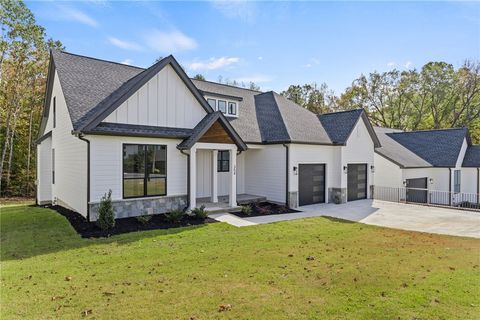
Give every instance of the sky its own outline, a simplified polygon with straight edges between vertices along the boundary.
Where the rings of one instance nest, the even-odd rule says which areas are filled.
[[[375,71],[383,72],[395,68],[402,70],[420,68],[429,61],[444,61],[459,67],[465,59],[480,60],[480,2],[247,2],[243,1],[165,2],[123,2],[93,0],[81,2],[27,1],[27,5],[34,13],[38,23],[46,28],[47,35],[62,42],[68,52],[144,67],[150,67],[157,58],[172,54],[190,75],[203,74],[207,80],[218,81],[219,77],[246,83],[253,81],[264,90],[282,91],[292,84],[325,83],[338,94],[345,90],[357,76]]]

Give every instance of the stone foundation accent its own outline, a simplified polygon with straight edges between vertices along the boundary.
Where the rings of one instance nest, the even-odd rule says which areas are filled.
[[[298,206],[298,192],[289,192],[288,195],[288,203],[290,208],[297,208]]]
[[[340,203],[346,203],[347,201],[347,189],[345,188],[330,188],[329,187],[328,192],[329,203],[336,203],[336,198],[337,196],[340,201]]]
[[[173,210],[183,210],[187,205],[187,195],[181,195],[179,196],[170,196],[146,198],[133,199],[113,200],[112,203],[116,219],[117,218],[122,218],[138,216],[149,214],[157,214],[169,212]],[[90,221],[96,221],[98,217],[98,211],[100,204],[99,202],[89,203],[90,213]]]

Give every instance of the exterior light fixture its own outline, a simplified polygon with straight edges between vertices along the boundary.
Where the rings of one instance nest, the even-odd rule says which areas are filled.
[[[434,182],[433,178],[429,178],[429,183],[432,184],[433,184],[433,180]]]
[[[371,165],[370,168],[372,173],[375,173],[375,169],[374,165]]]
[[[343,169],[344,173],[347,174],[348,172],[348,166],[344,166]]]
[[[295,166],[293,168],[293,173],[294,175],[298,175],[298,168],[299,167]]]

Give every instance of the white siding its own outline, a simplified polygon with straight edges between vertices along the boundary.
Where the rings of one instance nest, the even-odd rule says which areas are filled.
[[[402,188],[403,186],[403,181],[407,179],[420,178],[426,177],[428,182],[428,189],[438,191],[449,191],[449,178],[450,172],[449,168],[420,168],[416,169],[403,169],[402,180]],[[452,184],[453,182],[453,175],[452,177]],[[430,183],[430,178],[432,180]]]
[[[245,170],[245,193],[263,196],[267,197],[268,200],[285,203],[286,201],[286,154],[285,147],[281,145],[266,145],[259,149],[250,149],[244,152]]]
[[[192,128],[207,114],[203,108],[170,65],[168,65],[155,76],[151,79],[104,120],[106,122],[133,124],[170,127]]]
[[[102,136],[88,136],[91,148],[91,202],[97,202],[110,188],[112,191],[112,200],[120,200],[123,196],[122,185],[123,143],[154,144],[167,145],[167,196],[182,195],[187,195],[187,156],[182,154],[176,147],[181,141],[172,139],[145,138],[129,137]]]
[[[374,165],[374,144],[363,120],[360,119],[351,134],[347,141],[346,146],[342,147],[342,158],[341,162],[342,164],[341,168],[350,164],[367,164],[367,197],[370,197],[370,185],[373,185],[373,175],[371,171],[371,165]],[[347,188],[347,174],[343,173],[341,176],[341,182],[342,188]]]
[[[467,168],[463,167],[461,173],[461,192],[464,193],[472,193],[474,194],[478,192],[477,188],[478,178],[479,180],[478,173],[479,175],[477,168]]]
[[[37,145],[37,202],[40,204],[52,201],[52,141],[51,136]]]
[[[52,186],[52,197],[57,199],[58,204],[68,207],[85,216],[87,213],[87,143],[70,134],[73,129],[70,117],[59,81],[57,73],[55,73],[51,104],[53,104],[53,97],[56,97],[56,128],[52,128],[52,148],[55,149],[55,182]],[[49,112],[49,123],[53,116],[53,112]]]
[[[402,169],[397,165],[379,154],[375,153],[374,156],[374,160],[375,172],[373,173],[374,181],[374,185],[380,187],[387,187],[396,188],[403,187],[402,173]]]
[[[325,199],[328,203],[328,189],[333,187],[338,188],[340,187],[340,178],[341,174],[340,159],[340,147],[316,145],[310,145],[290,144],[290,154],[289,159],[290,164],[289,191],[292,192],[298,192],[299,188],[299,181],[298,168],[300,164],[317,164],[315,163],[325,164],[326,175],[325,186]],[[297,167],[297,174],[294,174],[293,167]]]

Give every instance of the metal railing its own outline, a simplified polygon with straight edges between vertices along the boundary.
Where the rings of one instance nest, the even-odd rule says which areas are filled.
[[[417,204],[431,206],[437,206],[480,211],[480,195],[475,193],[458,193],[446,191],[441,191],[417,188],[410,188],[404,187],[396,188],[392,187],[374,186],[373,189],[373,199],[393,202]]]

